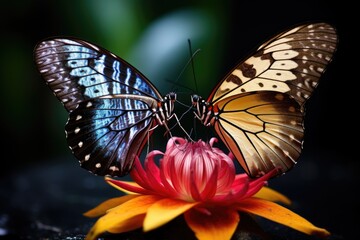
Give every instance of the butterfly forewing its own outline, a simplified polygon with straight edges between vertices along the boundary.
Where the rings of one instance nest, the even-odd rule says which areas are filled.
[[[311,95],[327,65],[331,60],[337,44],[337,37],[335,29],[331,26],[325,23],[318,23],[314,24],[303,25],[292,29],[278,35],[260,46],[254,54],[239,64],[221,81],[208,98],[208,102],[215,104],[220,101],[228,97],[246,92],[259,91],[273,91],[287,93],[302,105]]]
[[[44,41],[35,47],[35,60],[42,76],[53,92],[64,105],[67,110],[71,111],[75,109],[78,103],[88,99],[119,94],[132,94],[149,96],[159,100],[162,99],[161,95],[146,77],[124,60],[104,49],[79,39],[60,39],[55,38]]]

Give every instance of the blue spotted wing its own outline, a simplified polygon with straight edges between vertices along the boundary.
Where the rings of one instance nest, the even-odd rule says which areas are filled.
[[[127,174],[131,169],[135,155],[140,153],[149,135],[149,129],[157,124],[155,119],[156,110],[164,100],[153,84],[135,68],[124,60],[110,52],[96,45],[83,40],[71,38],[54,38],[40,42],[35,48],[35,61],[41,75],[54,94],[64,106],[69,113],[69,118],[65,128],[67,135],[68,144],[73,153],[79,161],[81,166],[95,174],[100,175],[122,176]]]

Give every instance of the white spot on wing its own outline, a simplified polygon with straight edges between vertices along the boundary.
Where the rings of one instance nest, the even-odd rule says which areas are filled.
[[[272,64],[271,68],[274,69],[278,69],[289,70],[294,69],[298,67],[298,64],[296,62],[289,60],[279,60],[281,61],[276,61]]]
[[[276,60],[282,60],[291,59],[299,55],[299,53],[297,51],[293,50],[290,49],[290,50],[279,51],[272,53],[272,57]]]
[[[91,107],[92,106],[92,102],[89,101],[86,105],[86,107]]]
[[[115,166],[111,166],[110,165],[109,170],[114,171],[119,171],[119,168]]]

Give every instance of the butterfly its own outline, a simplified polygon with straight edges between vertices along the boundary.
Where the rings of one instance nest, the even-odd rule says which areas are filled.
[[[335,27],[325,23],[320,22],[300,25],[284,31],[265,42],[250,56],[234,67],[217,85],[206,100],[195,94],[191,96],[195,116],[206,126],[212,127],[223,142],[239,162],[241,166],[250,177],[259,177],[275,168],[279,168],[279,175],[288,171],[295,165],[303,147],[305,103],[309,98],[316,87],[320,78],[331,61],[337,46],[338,39]]]
[[[97,175],[124,176],[132,169],[134,159],[142,150],[154,128],[160,125],[167,127],[167,123],[174,115],[174,103],[176,99],[176,93],[170,92],[163,97],[152,83],[137,69],[121,58],[99,46],[83,40],[74,38],[49,38],[37,44],[34,51],[36,65],[41,75],[53,93],[63,105],[69,114],[68,120],[65,127],[67,141],[70,149],[80,162],[80,166]]]

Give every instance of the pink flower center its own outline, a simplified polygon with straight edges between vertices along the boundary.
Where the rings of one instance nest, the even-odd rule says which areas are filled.
[[[166,151],[160,163],[160,167],[163,172],[164,176],[163,180],[167,182],[178,194],[179,198],[190,201],[202,201],[211,199],[218,193],[228,192],[235,178],[235,167],[231,158],[219,149],[212,146],[216,139],[212,138],[209,144],[202,141],[194,142],[189,142],[181,138],[170,139],[168,143]]]

